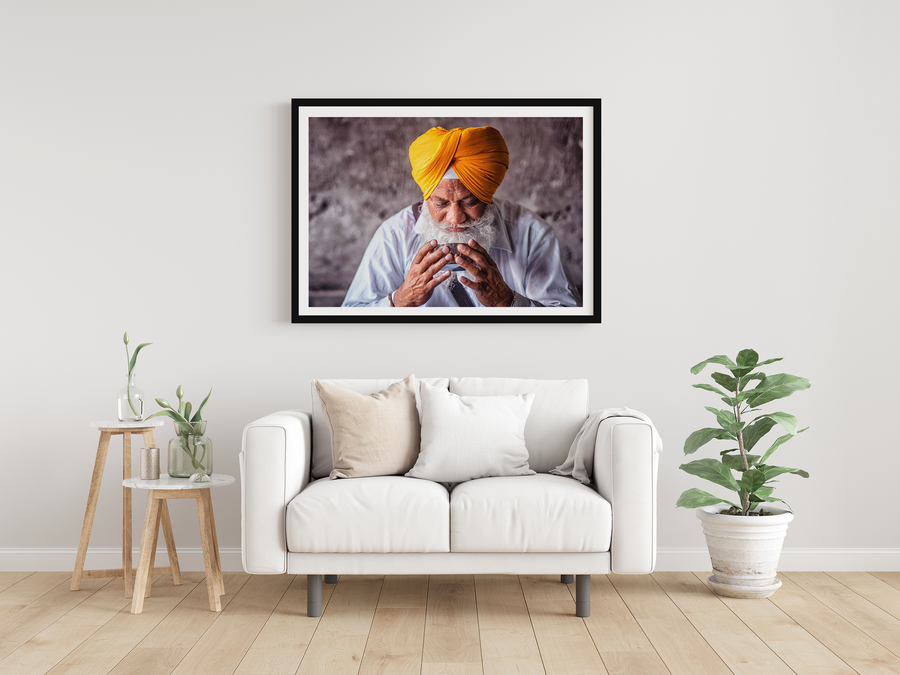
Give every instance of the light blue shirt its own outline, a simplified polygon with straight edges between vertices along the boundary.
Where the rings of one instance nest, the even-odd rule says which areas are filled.
[[[566,273],[561,259],[559,243],[551,226],[535,214],[521,206],[505,200],[494,199],[498,214],[499,237],[488,252],[500,271],[505,282],[514,293],[513,307],[581,307],[580,295]],[[385,221],[379,226],[367,248],[342,305],[346,307],[390,307],[389,295],[402,284],[419,248],[425,243],[414,230],[413,206],[409,206]],[[460,305],[445,284],[440,284],[423,307],[456,307]],[[473,307],[483,307],[472,290],[459,283],[456,287],[467,294]]]

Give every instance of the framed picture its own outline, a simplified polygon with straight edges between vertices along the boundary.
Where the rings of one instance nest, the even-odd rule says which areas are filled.
[[[601,100],[362,100],[292,99],[292,322],[600,323],[600,224],[599,164]]]

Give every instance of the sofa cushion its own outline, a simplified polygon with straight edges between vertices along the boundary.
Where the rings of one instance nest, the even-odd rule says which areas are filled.
[[[333,468],[331,435],[327,420],[324,414],[314,379],[311,383],[312,405],[312,456],[311,477],[316,478],[321,478],[329,475]],[[372,394],[386,389],[392,384],[401,380],[397,379],[339,379],[321,380],[360,394]],[[416,378],[419,385],[424,381],[437,386],[448,387],[448,378]]]
[[[384,390],[367,395],[355,392],[326,381],[315,381],[331,436],[333,462],[332,479],[404,474],[412,468],[419,454],[420,440],[420,425],[416,402],[416,382],[414,374],[405,379],[392,384]]]
[[[484,378],[467,377],[463,378],[450,378],[448,391],[463,396],[476,396],[522,394],[532,392],[535,396],[525,429],[525,439],[529,454],[529,467],[540,473],[545,473],[566,461],[571,444],[588,415],[588,383],[587,379],[563,380],[537,380],[506,378]]]
[[[410,477],[442,482],[455,483],[482,477],[527,475],[535,473],[529,467],[524,431],[534,394],[495,396],[459,396],[444,389],[424,383],[420,390],[422,422],[421,427],[421,451],[413,467],[406,475]]]
[[[537,474],[530,476],[485,478],[462,483],[454,487],[450,499],[451,551],[458,552],[604,552],[609,550],[612,524],[611,505],[593,489],[570,478],[546,474]]]
[[[338,480],[321,479],[311,483],[287,505],[286,528],[288,550],[292,552],[327,553],[449,552],[449,496],[446,488],[437,483],[410,479],[399,475]]]

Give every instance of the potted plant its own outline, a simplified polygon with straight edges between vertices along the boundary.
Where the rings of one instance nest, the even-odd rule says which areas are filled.
[[[144,393],[134,383],[136,361],[141,350],[153,343],[143,343],[137,346],[133,354],[129,352],[129,340],[128,333],[124,332],[123,340],[126,350],[126,363],[127,369],[126,386],[118,392],[117,414],[119,421],[132,422],[143,420],[143,403]]]
[[[178,401],[178,408],[171,406],[167,400],[160,398],[154,400],[163,409],[151,415],[147,419],[159,416],[167,416],[173,420],[177,436],[169,441],[167,471],[170,476],[181,477],[190,477],[196,474],[212,475],[212,442],[205,434],[206,422],[202,418],[202,411],[211,396],[211,390],[192,416],[192,403],[183,400],[183,388],[180,384],[175,391]]]
[[[716,393],[729,408],[706,407],[716,418],[718,426],[695,431],[685,440],[684,453],[689,456],[712,440],[726,440],[730,446],[713,457],[694,460],[679,466],[683,470],[736,493],[733,502],[696,488],[687,489],[677,500],[677,507],[697,508],[707,541],[714,573],[709,579],[710,586],[719,594],[731,597],[750,598],[769,597],[782,583],[776,578],[776,566],[787,527],[794,516],[790,509],[767,505],[782,500],[774,496],[774,484],[784,473],[809,478],[805,470],[770,464],[772,454],[804,429],[799,429],[796,417],[784,412],[761,412],[761,406],[810,387],[808,379],[784,373],[767,375],[757,369],[783,359],[777,358],[760,362],[757,352],[747,348],[739,352],[734,361],[723,355],[714,356],[691,367],[692,374],[698,374],[709,364],[722,365],[728,372],[712,372],[714,384],[696,384],[692,386]],[[750,452],[777,425],[785,431],[761,455]]]

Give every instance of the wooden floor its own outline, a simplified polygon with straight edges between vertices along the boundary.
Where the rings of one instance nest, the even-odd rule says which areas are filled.
[[[574,587],[549,576],[467,576],[347,577],[323,588],[323,617],[306,617],[306,576],[256,576],[226,572],[222,613],[210,613],[203,574],[186,572],[184,585],[175,587],[169,577],[156,578],[141,615],[132,615],[121,580],[87,579],[79,592],[69,592],[70,573],[0,572],[0,671],[3,675],[74,674],[276,675],[346,673],[404,675],[524,673],[574,675],[579,673],[805,675],[900,673],[900,573],[780,573],[784,586],[767,600],[728,600],[712,594],[704,583],[707,573],[656,573],[650,576],[593,576],[591,618],[574,617]]]

